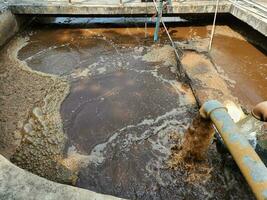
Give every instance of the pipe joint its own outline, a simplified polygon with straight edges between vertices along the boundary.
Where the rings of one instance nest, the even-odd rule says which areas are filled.
[[[203,104],[201,108],[200,113],[202,117],[210,119],[213,123],[218,131],[220,135],[223,139],[229,151],[233,157],[241,171],[255,195],[258,200],[267,200],[267,169],[253,148],[249,144],[246,138],[242,134],[228,113],[226,108],[219,102],[215,100],[211,100]],[[261,104],[259,111],[265,111],[265,104]]]
[[[204,119],[209,119],[212,112],[216,110],[221,110],[221,109],[227,112],[228,111],[226,107],[222,105],[219,101],[215,100],[211,100],[206,102],[205,102],[201,108],[200,109],[200,113],[201,117],[206,118]]]

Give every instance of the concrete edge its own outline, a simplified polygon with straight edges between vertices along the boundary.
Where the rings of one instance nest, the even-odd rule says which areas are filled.
[[[134,15],[155,14],[155,9],[153,3],[125,3],[122,5],[117,4],[101,5],[96,5],[80,3],[39,3],[27,3],[24,2],[16,4],[8,4],[9,8],[13,14],[27,14],[50,15],[75,15],[98,16],[108,16],[115,15],[119,16],[126,15]],[[224,0],[219,2],[219,6],[218,13],[228,13],[233,15],[233,16],[246,23],[265,36],[267,36],[267,20],[261,16],[247,10],[233,3],[228,0]],[[172,15],[179,14],[192,14],[197,13],[201,14],[206,13],[214,13],[216,6],[216,1],[187,2],[173,2],[172,6],[168,6],[166,14]]]
[[[40,3],[32,4],[20,3],[22,4],[10,5],[9,6],[13,14],[48,14],[69,15],[73,14],[78,15],[124,15],[131,14],[129,15],[137,14],[155,14],[155,8],[153,3],[126,3],[122,5],[100,5],[78,4],[66,4],[68,3],[60,4],[46,4]],[[216,3],[208,1],[203,3],[196,3],[194,4],[186,2],[182,3],[173,3],[173,5],[168,7],[168,14],[179,14],[202,13],[215,13]],[[225,13],[230,12],[231,3],[224,1],[220,3],[218,11],[221,13]]]
[[[233,16],[246,23],[253,28],[262,34],[267,37],[267,18],[264,18],[259,15],[256,14],[244,9],[233,4],[232,5],[230,11],[230,12]]]
[[[53,182],[40,177],[24,170],[16,166],[0,155],[0,199],[7,200],[34,200],[38,199],[43,200],[123,200],[120,198],[101,194],[87,190],[74,187]]]

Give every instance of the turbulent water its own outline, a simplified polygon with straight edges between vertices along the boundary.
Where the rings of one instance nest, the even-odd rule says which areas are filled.
[[[111,24],[99,25],[97,20],[87,19],[82,20],[90,23],[87,27],[76,19],[67,18],[54,21],[59,27],[49,25],[41,26],[32,26],[19,36],[29,38],[26,45],[18,53],[18,57],[21,61],[25,61],[31,69],[58,76],[67,80],[70,85],[70,92],[61,105],[61,115],[64,127],[64,131],[68,138],[65,153],[67,158],[63,162],[67,167],[77,170],[79,178],[76,186],[99,192],[132,199],[227,199],[231,198],[242,199],[251,199],[251,194],[235,166],[221,166],[222,161],[213,146],[208,153],[209,157],[204,164],[210,169],[208,178],[191,183],[188,179],[188,173],[183,169],[172,170],[168,164],[168,160],[175,142],[179,143],[197,111],[196,103],[190,87],[177,79],[177,64],[173,50],[170,46],[165,46],[168,42],[166,35],[162,30],[160,34],[161,41],[155,46],[153,42],[153,34],[154,28],[149,28],[145,31],[144,26],[138,26],[133,19],[128,27],[115,20]],[[237,80],[229,74],[225,65],[221,64],[220,56],[230,63],[235,61],[232,54],[227,54],[229,47],[226,41],[240,43],[250,50],[249,54],[235,47],[237,56],[256,55],[260,67],[264,66],[266,56],[248,42],[240,35],[227,26],[222,26],[217,30],[212,55],[220,68],[224,70],[222,75],[232,87],[234,92],[238,87]],[[169,31],[175,41],[193,44],[194,42],[205,49],[208,39],[210,26],[188,26],[184,24],[179,27],[170,27]],[[242,66],[248,66],[249,62],[245,59],[238,59]],[[240,93],[239,97],[247,103],[245,98]],[[261,93],[261,98],[265,98],[265,94]],[[260,79],[263,85],[265,79]]]

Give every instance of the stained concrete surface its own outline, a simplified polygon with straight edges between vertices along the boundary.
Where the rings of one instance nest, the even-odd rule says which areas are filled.
[[[77,2],[69,3],[65,1],[50,1],[34,2],[26,0],[27,1],[11,1],[7,3],[14,14],[45,14],[70,15],[102,15],[141,15],[148,14],[152,15],[156,13],[155,7],[153,2],[149,2],[147,3],[139,1],[140,2],[132,1],[123,1],[123,5],[119,4],[119,1],[111,1],[107,3],[104,1],[97,1],[97,3],[93,1]],[[167,10],[168,13],[172,14],[185,13],[183,14],[194,13],[214,13],[216,6],[216,0],[199,1],[197,5],[194,1],[187,0],[189,1],[173,2],[171,8],[170,6]],[[218,10],[219,13],[225,13],[229,12],[231,7],[231,3],[225,0],[220,3]]]
[[[207,101],[215,99],[219,101],[225,105],[227,101],[231,101],[238,105],[238,100],[232,95],[230,90],[225,82],[220,76],[210,59],[204,55],[194,52],[185,52],[181,62],[188,77],[190,79],[191,85],[198,100],[200,105],[203,105]]]
[[[9,7],[1,3],[0,4],[0,41],[0,46],[4,45],[8,40],[9,39],[19,30],[19,22],[17,18],[11,12],[8,8]]]

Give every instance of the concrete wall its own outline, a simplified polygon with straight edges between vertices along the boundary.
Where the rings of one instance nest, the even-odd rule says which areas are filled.
[[[125,2],[122,6],[118,4],[105,4],[99,3],[98,5],[89,2],[79,3],[74,3],[75,1],[71,4],[62,1],[56,2],[49,2],[45,1],[36,3],[32,1],[24,1],[20,2],[10,3],[10,8],[14,14],[25,14],[58,15],[97,15],[101,16],[106,15],[106,16],[115,15],[134,15],[155,14],[155,8],[154,4],[150,2],[146,4],[147,3],[140,3]],[[168,14],[181,14],[204,13],[214,13],[216,6],[216,0],[206,0],[204,1],[197,1],[199,2],[191,1],[173,2],[172,5],[168,7]],[[225,0],[221,0],[218,10],[219,13],[228,13],[232,4]]]
[[[0,3],[0,47],[2,46],[11,38],[17,33],[22,25],[26,20],[26,18],[24,17],[17,17],[10,11],[6,5]]]
[[[246,23],[253,28],[258,31],[262,34],[267,37],[267,15],[265,18],[260,15],[257,14],[252,12],[249,12],[243,8],[238,6],[239,5],[232,5],[230,12],[231,14],[240,20]]]
[[[17,14],[59,15],[74,15],[97,16],[117,16],[134,15],[155,14],[155,8],[153,3],[141,3],[137,1],[125,2],[123,6],[118,4],[119,1],[109,0],[112,2],[118,2],[111,4],[104,4],[102,0],[101,2],[92,0],[84,1],[75,1],[71,4],[64,0],[54,1],[38,1],[38,2],[31,0],[15,0],[9,4],[12,13]],[[260,2],[259,3],[257,8],[249,4],[239,1],[237,3],[233,3],[228,0],[220,0],[218,11],[220,13],[230,13],[267,37],[267,21],[264,3]],[[173,1],[172,6],[168,6],[167,12],[169,15],[176,14],[189,14],[214,13],[216,8],[216,0],[184,0],[177,2]]]

